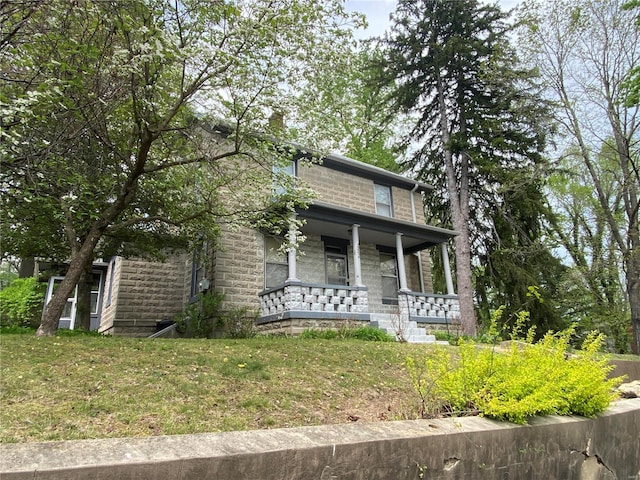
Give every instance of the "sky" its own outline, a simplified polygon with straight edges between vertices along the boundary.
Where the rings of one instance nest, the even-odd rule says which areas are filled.
[[[380,36],[389,24],[389,14],[395,10],[396,0],[347,0],[345,6],[348,11],[357,11],[365,14],[369,25],[367,29],[357,35],[360,38],[365,38],[373,36]],[[508,10],[517,6],[520,0],[499,0],[498,2],[504,10]]]

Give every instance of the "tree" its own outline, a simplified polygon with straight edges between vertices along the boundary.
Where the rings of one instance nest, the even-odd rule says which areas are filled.
[[[321,132],[323,140],[323,150],[336,150],[352,158],[392,171],[399,172],[400,168],[398,161],[400,153],[394,146],[395,137],[403,126],[402,121],[391,109],[389,99],[390,87],[378,81],[380,74],[378,70],[382,61],[380,49],[372,42],[366,42],[358,48],[340,57],[335,63],[333,69],[310,72],[309,81],[300,98],[301,104],[300,109],[305,111],[304,122],[297,127],[308,136],[317,136],[314,130]],[[307,98],[314,98],[314,102],[309,102]]]
[[[67,2],[58,0],[22,4],[6,14],[0,66],[6,87],[2,89],[2,159],[1,178],[3,218],[2,233],[8,247],[23,256],[53,252],[69,260],[69,270],[46,310],[38,335],[53,335],[65,302],[96,255],[132,251],[161,254],[167,247],[182,246],[190,239],[215,236],[220,223],[250,222],[269,204],[274,148],[254,133],[266,129],[268,112],[275,105],[286,107],[304,73],[319,67],[335,56],[351,33],[342,26],[349,20],[338,1],[285,0],[281,1],[136,0]],[[222,202],[222,191],[230,195]]]
[[[635,105],[640,105],[640,65],[635,65],[630,70],[622,86],[625,93],[625,104],[627,107],[631,107]],[[630,0],[622,6],[623,9],[628,10],[640,8],[640,0]],[[640,15],[637,14],[636,19],[637,25],[640,25]]]
[[[394,95],[398,110],[414,115],[415,125],[406,139],[408,146],[419,145],[408,167],[419,173],[421,179],[435,185],[444,185],[447,190],[428,199],[428,211],[445,226],[451,225],[459,234],[455,239],[457,284],[464,333],[476,334],[472,269],[472,245],[477,252],[484,232],[493,230],[495,215],[508,197],[503,189],[516,178],[534,195],[539,195],[539,184],[534,179],[543,159],[540,153],[544,145],[546,106],[535,94],[530,82],[531,73],[517,67],[518,63],[507,41],[507,17],[497,6],[483,5],[474,0],[447,2],[432,0],[411,1],[401,0],[394,15],[391,33],[386,39],[387,75],[398,86]],[[512,223],[513,231],[523,226],[516,216],[503,214],[500,219]],[[528,201],[523,196],[520,206]],[[531,212],[534,222],[537,212]],[[535,229],[527,232],[535,236]]]
[[[629,306],[625,296],[624,280],[620,274],[621,255],[607,225],[606,218],[598,200],[593,194],[592,181],[588,172],[583,168],[580,155],[577,149],[573,154],[570,150],[564,158],[560,159],[558,172],[552,175],[548,188],[551,203],[554,207],[554,215],[549,217],[549,227],[552,238],[557,239],[558,250],[565,252],[568,268],[559,278],[563,286],[558,301],[563,305],[567,315],[577,324],[577,331],[586,332],[596,329],[606,334],[613,344],[614,349],[620,353],[628,353],[630,337],[626,329],[629,324]],[[616,153],[603,150],[595,159],[601,185],[615,216],[619,218],[625,214],[616,173]]]
[[[613,0],[571,2],[556,0],[551,2],[532,1],[523,4],[521,12],[522,28],[520,32],[522,57],[527,58],[541,73],[549,97],[558,105],[555,114],[564,136],[558,154],[560,158],[568,154],[580,160],[580,166],[588,175],[593,197],[599,206],[597,219],[588,219],[588,228],[593,232],[607,228],[602,233],[612,238],[618,252],[625,278],[627,297],[630,309],[634,352],[640,354],[640,229],[639,214],[640,178],[637,147],[639,118],[639,106],[626,107],[623,83],[632,68],[640,63],[640,37],[632,13],[621,9],[622,2]],[[600,152],[606,153],[607,162],[600,161]],[[612,174],[616,182],[605,182]],[[606,191],[611,186],[617,187],[615,191]]]

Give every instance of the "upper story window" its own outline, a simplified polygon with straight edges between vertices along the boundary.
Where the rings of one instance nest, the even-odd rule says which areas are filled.
[[[375,184],[374,187],[376,207],[376,214],[389,217],[393,217],[393,211],[392,198],[391,187],[383,185]]]
[[[288,265],[287,254],[283,251],[282,246],[284,239],[270,236],[265,236],[265,288],[270,288],[280,286],[284,284],[288,277]]]
[[[274,185],[274,191],[275,195],[282,195],[288,192],[290,186],[287,177],[296,177],[296,162],[292,160],[289,161],[281,161],[275,164],[272,169]]]

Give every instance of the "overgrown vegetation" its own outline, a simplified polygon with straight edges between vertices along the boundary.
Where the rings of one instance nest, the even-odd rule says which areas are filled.
[[[406,366],[413,385],[420,398],[422,416],[478,414],[497,419],[522,424],[533,416],[554,414],[567,415],[574,414],[591,417],[605,410],[614,396],[613,389],[622,382],[622,378],[606,379],[612,368],[608,362],[610,357],[601,353],[605,336],[595,331],[586,336],[580,350],[572,351],[571,340],[575,332],[575,326],[557,333],[549,332],[539,341],[534,342],[534,328],[529,329],[525,338],[521,338],[521,327],[526,319],[526,312],[521,312],[512,332],[509,346],[500,353],[494,348],[481,347],[472,340],[460,339],[456,360],[449,350],[437,348],[428,351],[422,359],[407,357]],[[502,310],[499,309],[493,320],[490,334],[497,338],[496,321]]]
[[[223,308],[224,295],[216,292],[209,292],[205,294],[200,294],[197,301],[190,304],[185,310],[174,318],[179,332],[184,333],[186,337],[199,338],[251,338],[257,334],[255,327],[256,314],[251,314],[248,308],[236,308],[225,310]]]
[[[394,342],[395,338],[391,335],[380,329],[368,326],[356,327],[345,325],[337,329],[308,329],[301,333],[300,337],[306,339],[323,339],[327,340],[336,339],[352,339],[379,342]]]
[[[0,291],[0,326],[5,327],[30,327],[37,326],[40,322],[42,312],[44,304],[46,284],[39,282],[33,277],[27,278],[16,278],[5,288]]]

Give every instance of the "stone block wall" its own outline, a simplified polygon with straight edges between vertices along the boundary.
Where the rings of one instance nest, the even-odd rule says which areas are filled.
[[[375,215],[374,181],[369,179],[330,169],[321,165],[315,164],[310,165],[301,163],[298,168],[298,176],[317,193],[317,200],[343,207],[361,211]],[[411,190],[392,187],[392,199],[394,211],[394,218],[407,221],[414,221],[411,207]],[[414,199],[417,217],[417,221],[423,223],[422,204],[420,194],[414,192]]]
[[[264,237],[260,232],[247,228],[241,228],[236,231],[224,230],[214,253],[212,263],[211,286],[224,295],[223,309],[241,308],[246,307],[253,311],[257,311],[259,307],[258,293],[264,289]]]
[[[137,336],[147,336],[155,332],[156,322],[173,316],[184,309],[186,270],[190,270],[192,264],[186,255],[172,257],[165,262],[152,262],[143,260],[117,259],[116,263],[117,267],[112,290],[111,305],[105,307],[100,331],[116,335]],[[107,293],[109,280],[107,280]]]

